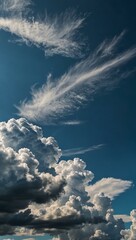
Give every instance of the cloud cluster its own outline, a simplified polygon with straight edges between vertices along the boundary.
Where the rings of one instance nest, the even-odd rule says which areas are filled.
[[[45,139],[41,128],[28,122],[26,119],[21,118],[19,119],[11,119],[7,122],[0,122],[0,179],[0,235],[11,235],[15,234],[19,236],[26,235],[43,235],[49,233],[53,236],[59,239],[68,240],[84,239],[88,240],[93,239],[121,239],[120,231],[124,229],[124,222],[120,219],[115,219],[111,205],[111,199],[107,196],[99,192],[105,190],[106,195],[109,190],[109,186],[100,182],[96,184],[98,190],[91,199],[90,196],[89,186],[93,188],[90,184],[95,175],[90,171],[86,170],[86,166],[85,162],[78,158],[66,161],[58,161],[61,155],[61,151],[58,146],[54,138],[49,137]],[[127,181],[113,179],[109,182],[111,187],[115,188],[115,181],[118,191],[113,191],[112,198],[131,186],[131,182]],[[104,180],[108,183],[110,179]],[[123,235],[126,233],[122,231]],[[99,183],[100,187],[98,188]]]
[[[83,60],[74,66],[66,73],[59,78],[54,80],[50,74],[46,83],[41,88],[37,89],[33,89],[31,93],[32,97],[28,101],[24,101],[21,105],[17,107],[19,111],[19,115],[25,117],[30,120],[37,121],[43,121],[47,124],[51,124],[59,121],[61,118],[70,113],[74,110],[79,109],[80,106],[88,100],[88,97],[92,96],[99,90],[105,88],[111,88],[118,82],[113,80],[122,77],[117,75],[116,74],[116,69],[130,60],[136,56],[136,48],[133,48],[121,53],[115,55],[114,52],[117,44],[120,40],[123,34],[123,32],[121,35],[108,42],[103,42],[88,58]]]
[[[43,20],[38,17],[36,21],[33,15],[30,19],[30,13],[28,18],[27,13],[30,9],[31,1],[29,0],[24,1],[20,0],[2,0],[0,3],[0,11],[1,15],[0,20],[0,28],[13,34],[18,37],[17,42],[21,42],[26,44],[29,46],[33,45],[40,48],[44,50],[46,56],[51,56],[55,54],[59,54],[68,57],[78,57],[82,55],[81,51],[80,51],[83,45],[77,37],[76,38],[77,33],[81,27],[84,20],[84,18],[77,17],[73,11],[66,12],[57,16],[53,16],[49,17],[46,13],[45,19]]]
[[[30,212],[27,208],[30,202],[40,203],[41,204],[49,201],[52,199],[56,199],[63,190],[65,182],[60,176],[54,175],[49,171],[49,167],[51,168],[53,164],[55,164],[58,159],[60,155],[60,151],[55,140],[52,138],[44,138],[42,135],[42,130],[38,127],[28,123],[25,119],[18,119],[20,120],[10,119],[7,123],[3,122],[0,123],[0,166],[1,164],[0,173],[0,221],[1,225],[0,230],[0,234],[8,233],[7,226],[21,225],[25,225],[29,221],[31,222],[33,218]],[[10,227],[9,234],[13,233],[12,232]],[[24,210],[24,212],[20,212],[20,210]]]
[[[79,227],[71,229],[63,233],[58,236],[58,240],[65,240],[63,239],[70,240],[70,239],[74,240],[78,239],[79,240],[85,239],[86,240],[96,240],[100,239],[105,240],[111,240],[115,239],[117,240],[121,239],[121,235],[120,233],[121,229],[124,229],[124,224],[122,220],[121,219],[117,220],[116,221],[113,215],[113,211],[111,207],[111,203],[110,199],[103,194],[99,194],[97,195],[96,195],[93,201],[93,206],[90,206],[90,211],[91,215],[96,217],[101,216],[104,220],[105,218],[105,222],[97,222],[97,224],[91,224],[88,222],[85,223],[87,224],[83,224]]]

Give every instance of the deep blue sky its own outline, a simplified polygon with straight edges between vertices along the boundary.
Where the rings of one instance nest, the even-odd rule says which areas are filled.
[[[87,168],[92,171],[95,175],[94,181],[98,180],[104,177],[112,177],[130,180],[136,185],[136,128],[136,110],[135,106],[136,102],[136,72],[134,72],[119,83],[116,88],[109,91],[100,91],[92,98],[77,112],[65,119],[77,119],[85,122],[84,124],[73,126],[44,126],[45,136],[54,136],[58,142],[60,148],[65,149],[80,147],[88,147],[92,145],[105,144],[102,149],[84,154],[80,156],[87,164]],[[13,117],[17,118],[15,105],[18,105],[19,101],[23,100],[30,97],[30,88],[35,83],[41,86],[44,82],[48,73],[52,73],[54,77],[60,76],[72,66],[78,59],[65,58],[61,56],[45,57],[42,50],[32,46],[20,45],[10,42],[15,36],[0,30],[0,121],[6,121]],[[127,1],[129,0],[79,0],[81,1],[73,0],[66,1],[60,0],[56,1],[50,0],[38,0],[35,11],[40,11],[44,16],[45,10],[50,14],[58,14],[68,9],[73,9],[82,15],[86,14],[87,18],[81,31],[82,36],[84,36],[89,47],[88,53],[92,51],[105,39],[111,38],[119,34],[124,30],[127,30],[118,50],[128,49],[136,44],[136,33],[135,29],[136,17],[136,4],[135,0]],[[113,205],[116,213],[127,214],[135,207],[136,186],[130,189],[114,200]],[[122,73],[127,70],[131,70],[135,68],[136,60],[132,60],[121,68]]]

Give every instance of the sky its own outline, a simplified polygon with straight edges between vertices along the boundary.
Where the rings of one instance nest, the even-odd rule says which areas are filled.
[[[135,199],[136,193],[135,163],[136,153],[136,129],[135,125],[136,119],[135,103],[136,99],[136,66],[136,34],[135,30],[136,14],[136,2],[125,0],[79,0],[59,1],[47,0],[0,0],[0,190],[0,239],[34,239],[39,240],[43,239],[64,240],[127,239],[132,240],[136,239],[135,227],[136,221]]]

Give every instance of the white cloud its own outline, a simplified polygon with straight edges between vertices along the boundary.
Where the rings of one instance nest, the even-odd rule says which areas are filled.
[[[69,121],[62,122],[59,124],[66,125],[79,125],[85,123],[83,121],[77,120],[73,120]]]
[[[58,240],[71,240],[69,239],[76,240],[84,240],[82,239],[91,240],[109,240],[113,239],[120,240],[121,236],[120,232],[124,227],[123,221],[120,219],[121,220],[116,220],[113,215],[113,211],[111,208],[111,200],[103,194],[97,194],[99,195],[95,195],[93,202],[94,206],[90,207],[90,212],[91,216],[102,216],[105,220],[105,222],[102,222],[96,225],[87,223],[83,225],[79,228],[73,228],[68,231],[64,233],[60,234]]]
[[[89,193],[89,194],[91,197],[92,198],[97,194],[100,192],[102,192],[107,196],[112,199],[125,191],[132,186],[132,183],[133,182],[124,180],[112,178],[111,177],[109,178],[104,178],[92,185],[86,187],[86,189]]]
[[[35,238],[24,238],[26,239],[22,239],[25,240],[35,240]]]
[[[131,222],[131,217],[128,215],[122,214],[121,214],[114,215],[114,218],[117,219],[121,219],[126,223]]]
[[[124,35],[125,35],[125,31],[124,31],[118,36],[116,36],[110,41],[105,40],[98,48],[96,54],[101,53],[102,53],[103,58],[104,57],[108,55],[113,55],[116,49],[118,44],[121,40]]]
[[[55,54],[60,54],[64,56],[73,57],[82,56],[81,51],[80,51],[83,44],[80,41],[76,36],[78,31],[81,27],[84,20],[84,18],[78,18],[74,12],[70,11],[65,13],[58,16],[54,16],[50,17],[47,15],[45,16],[45,20],[34,20],[34,18],[21,17],[15,14],[11,11],[13,16],[5,17],[0,17],[0,29],[2,29],[16,35],[19,39],[17,41],[27,44],[28,46],[33,45],[40,48],[44,50],[46,56],[51,56]],[[18,4],[9,6],[11,9],[22,9],[26,7],[24,4],[26,2],[17,1]]]
[[[0,8],[1,14],[4,13],[11,14],[9,15],[21,13],[25,10],[26,11],[31,4],[32,3],[31,0],[0,0]]]
[[[120,37],[119,37],[106,44],[102,44],[90,57],[84,60],[77,64],[73,67],[59,79],[54,81],[50,74],[45,85],[38,89],[33,89],[31,94],[32,96],[31,100],[24,101],[18,108],[19,112],[19,115],[27,118],[31,120],[40,121],[44,121],[44,123],[49,124],[54,123],[67,114],[71,113],[73,110],[77,110],[84,102],[88,100],[87,96],[91,96],[97,92],[100,89],[105,87],[106,88],[113,86],[117,82],[113,80],[116,73],[115,69],[124,64],[131,59],[136,56],[136,48],[130,49],[122,53],[119,53],[115,56],[111,54],[112,49],[118,43],[117,39],[120,40]],[[105,50],[110,49],[110,52],[111,53]]]
[[[100,144],[98,145],[94,145],[90,147],[86,148],[76,148],[64,150],[62,152],[62,156],[68,156],[81,155],[91,151],[93,151],[101,149],[104,145],[105,144]]]
[[[90,199],[90,188],[87,187],[95,176],[92,172],[86,169],[86,163],[82,160],[78,158],[66,161],[58,161],[60,157],[61,152],[54,138],[45,138],[41,128],[28,122],[27,119],[11,119],[7,122],[0,122],[0,212],[0,236],[6,235],[29,236],[32,238],[39,235],[44,236],[48,233],[55,237],[62,240],[81,240],[112,239],[121,240],[120,231],[124,229],[124,224],[122,219],[115,219],[111,203],[111,199],[98,191],[106,189],[106,195],[109,191],[113,192],[111,198],[125,190],[131,185],[131,181],[125,181],[118,179],[109,178],[108,180],[102,180],[94,184],[93,195],[93,199]],[[133,228],[128,232],[134,235]],[[100,184],[102,187],[95,187]]]
[[[131,211],[130,214],[130,218],[132,222],[132,226],[131,224],[130,229],[122,230],[121,233],[123,237],[122,239],[127,240],[135,240],[136,238],[136,209],[135,209]]]

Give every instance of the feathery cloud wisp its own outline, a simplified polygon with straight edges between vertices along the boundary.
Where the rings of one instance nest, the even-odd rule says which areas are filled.
[[[26,10],[31,4],[32,3],[31,0],[0,0],[0,12],[3,13],[12,14],[10,15],[15,14],[21,13],[25,10],[26,12]]]
[[[21,11],[22,12],[27,6],[30,2],[26,2],[26,6],[24,1],[22,2],[18,0],[17,1],[13,1],[14,4],[10,4],[10,2],[4,4],[6,5],[5,9],[11,9],[11,16],[7,17],[0,17],[0,29],[2,29],[16,35],[20,39],[16,41],[18,41],[26,44],[30,46],[31,45],[42,48],[47,56],[51,56],[55,54],[58,54],[69,57],[76,57],[82,56],[81,49],[83,44],[76,36],[78,31],[81,27],[84,19],[76,16],[75,12],[70,11],[65,13],[58,16],[50,17],[46,15],[44,20],[34,20],[34,18],[28,19],[25,15],[25,18],[15,13]]]
[[[90,147],[86,148],[83,148],[79,147],[81,148],[76,148],[64,150],[62,152],[62,156],[68,156],[81,155],[91,151],[93,151],[101,149],[104,145],[105,144],[101,144],[97,145],[94,145]]]
[[[136,48],[133,48],[126,51],[118,54],[114,57],[114,49],[116,45],[120,40],[122,33],[121,36],[114,38],[111,42],[105,43],[107,42],[102,43],[92,55],[88,58],[84,60],[77,64],[73,67],[59,79],[54,81],[50,74],[45,85],[38,89],[33,89],[32,93],[32,99],[27,101],[22,102],[19,107],[18,105],[19,115],[27,118],[33,120],[43,121],[47,124],[54,123],[56,119],[58,120],[62,117],[76,109],[86,101],[88,95],[90,96],[103,87],[107,88],[108,87],[114,86],[115,82],[113,78],[115,73],[115,69],[119,67],[136,56]]]

